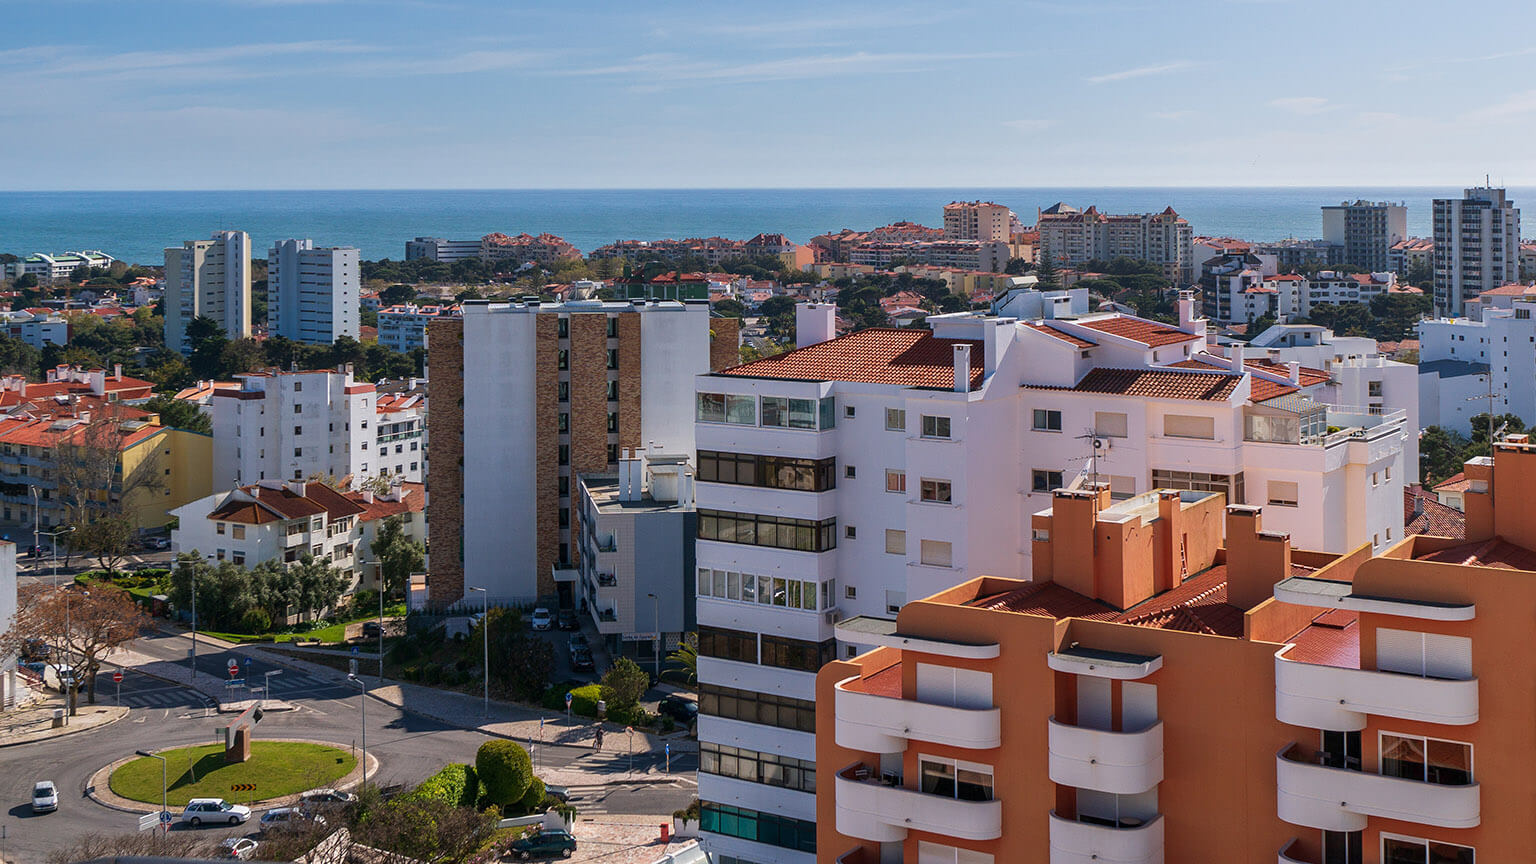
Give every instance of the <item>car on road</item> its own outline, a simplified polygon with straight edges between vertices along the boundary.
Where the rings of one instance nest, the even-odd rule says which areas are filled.
[[[545,790],[547,796],[554,798],[562,803],[569,803],[570,797],[570,791],[568,787],[556,785],[546,785]]]
[[[580,672],[591,672],[595,671],[595,665],[592,653],[588,649],[584,648],[575,648],[571,650],[571,667],[573,671]]]
[[[376,639],[382,635],[382,627],[378,621],[367,621],[362,624],[361,634],[363,638]]]
[[[526,836],[513,842],[509,850],[514,858],[525,860],[535,857],[571,857],[577,847],[576,840],[569,832],[557,829],[550,829]]]
[[[259,845],[256,840],[249,838],[228,838],[221,844],[219,852],[222,858],[230,860],[248,860],[254,857]]]
[[[194,827],[207,823],[240,824],[248,820],[252,814],[250,808],[242,805],[231,804],[220,798],[195,798],[190,801],[178,819]]]
[[[580,625],[575,611],[571,609],[560,609],[557,614],[557,624],[559,629],[563,631],[572,631],[579,630]]]
[[[543,631],[552,629],[554,625],[554,617],[548,608],[538,607],[533,612],[530,619],[531,626],[535,630]]]
[[[664,697],[658,704],[658,712],[664,715],[672,717],[674,721],[686,726],[693,724],[697,720],[698,712],[698,703],[693,699],[679,695],[673,694]]]
[[[26,640],[22,648],[22,655],[25,659],[46,660],[52,655],[52,646],[42,639],[38,638],[32,638]]]
[[[300,800],[306,805],[317,804],[340,804],[351,803],[357,800],[357,796],[352,793],[329,788],[322,788],[303,793]]]
[[[153,550],[168,550],[171,546],[171,541],[169,537],[157,537],[148,538],[145,542],[146,547]]]
[[[49,780],[35,782],[32,792],[31,806],[33,813],[38,814],[57,811],[58,806],[58,795],[57,788],[54,782]]]
[[[69,667],[58,664],[50,664],[43,670],[43,680],[46,687],[53,689],[60,693],[67,693],[75,683],[76,679],[74,671]]]
[[[324,817],[313,813],[307,813],[299,808],[291,807],[278,807],[266,811],[260,819],[260,827],[263,832],[270,832],[279,830],[300,828],[311,824],[316,825],[323,825],[327,823]]]
[[[585,634],[578,632],[571,635],[568,640],[568,646],[570,651],[574,652],[578,650],[590,650],[590,646],[587,638]]]

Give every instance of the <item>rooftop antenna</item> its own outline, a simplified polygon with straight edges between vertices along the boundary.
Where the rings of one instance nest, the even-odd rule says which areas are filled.
[[[1090,429],[1087,433],[1075,437],[1079,440],[1088,440],[1090,449],[1088,457],[1090,477],[1090,483],[1098,484],[1097,460],[1104,445],[1103,439],[1097,434],[1096,430]]]

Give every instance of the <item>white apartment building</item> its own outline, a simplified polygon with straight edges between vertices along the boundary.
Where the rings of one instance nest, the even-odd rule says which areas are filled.
[[[990,202],[973,201],[969,202],[953,202],[943,207],[943,230],[945,239],[1009,242],[1013,225],[1017,218],[1007,206]]]
[[[1036,229],[1040,234],[1040,249],[1059,265],[1076,266],[1095,260],[1108,261],[1121,257],[1159,265],[1166,277],[1182,286],[1193,282],[1201,275],[1194,270],[1193,234],[1190,224],[1170,207],[1159,213],[1131,214],[1103,214],[1093,207],[1081,211],[1062,202],[1039,212]]]
[[[251,336],[251,252],[249,235],[241,231],[218,231],[208,240],[185,241],[182,246],[165,248],[165,330],[167,346],[189,354],[192,347],[186,336],[186,329],[195,318],[206,317],[216,321],[231,340]]]
[[[8,630],[9,623],[18,611],[18,582],[16,570],[16,544],[4,541],[0,546],[0,622],[5,622]],[[22,697],[22,685],[17,669],[17,656],[13,653],[0,651],[0,712],[17,708]]]
[[[428,323],[439,318],[453,318],[462,316],[462,308],[458,305],[420,305],[408,303],[378,309],[378,344],[395,351],[405,353],[426,346],[426,331]]]
[[[425,491],[420,483],[393,484],[389,492],[379,496],[370,491],[341,492],[320,482],[269,479],[206,496],[170,511],[179,519],[171,537],[173,553],[194,552],[206,558],[251,568],[270,560],[293,563],[308,555],[351,573],[354,587],[377,587],[378,574],[369,547],[384,519],[399,515],[406,535],[425,542]]]
[[[1444,316],[1464,316],[1466,305],[1485,291],[1517,281],[1519,274],[1520,213],[1502,188],[1478,187],[1465,189],[1463,199],[1434,199],[1433,218],[1435,308]]]
[[[1282,321],[1310,315],[1313,308],[1319,305],[1367,304],[1380,295],[1403,292],[1419,294],[1419,288],[1398,288],[1396,274],[1391,271],[1347,274],[1336,271],[1320,271],[1310,278],[1292,273],[1264,276],[1260,270],[1242,269],[1218,276],[1229,295],[1219,307],[1225,314],[1222,322],[1250,322],[1266,315],[1273,315]]]
[[[239,387],[211,392],[213,443],[213,487],[222,489],[269,480],[292,481],[328,476],[338,482],[359,480],[381,470],[375,443],[376,432],[375,385],[353,381],[351,369],[344,366],[340,371],[264,372],[237,376]]]
[[[696,519],[693,497],[695,476],[687,455],[627,451],[620,455],[617,474],[584,474],[577,477],[578,493],[574,515],[580,596],[612,656],[627,656],[650,668],[681,644],[682,635],[696,628],[694,587]]]
[[[40,281],[45,282],[68,278],[79,266],[107,269],[116,259],[101,251],[89,250],[85,251],[74,251],[52,254],[36,253],[4,266],[3,272],[6,278],[18,278],[24,275],[33,275]]]
[[[329,345],[342,335],[357,340],[359,333],[360,251],[353,247],[316,247],[310,239],[287,239],[279,242],[270,248],[268,255],[268,308],[270,333],[304,344]]]
[[[0,331],[33,347],[40,349],[49,344],[60,345],[68,344],[69,326],[61,314],[55,312],[41,313],[24,310],[16,311],[0,311]]]
[[[376,392],[376,463],[371,470],[391,478],[414,482],[422,481],[425,475],[427,402],[425,390],[416,387],[417,379],[410,379],[411,388],[401,392]]]
[[[885,268],[900,262],[975,271],[1002,272],[1011,256],[1008,241],[956,240],[935,241],[890,241],[868,242],[852,247],[849,252],[849,263]]]
[[[481,254],[481,239],[456,241],[439,238],[418,237],[406,243],[405,260],[427,259],[442,262],[452,262],[457,260],[479,258]]]
[[[1509,298],[1508,307],[1489,305],[1481,309],[1481,321],[1468,318],[1441,318],[1419,322],[1420,358],[1418,378],[1424,425],[1439,425],[1467,436],[1471,431],[1471,418],[1481,414],[1515,414],[1528,424],[1536,422],[1536,387],[1531,386],[1536,373],[1536,293]]]
[[[1322,207],[1323,238],[1326,243],[1343,247],[1343,264],[1378,272],[1391,269],[1391,250],[1393,245],[1407,238],[1407,213],[1405,204],[1358,200]]]
[[[812,850],[763,842],[761,836],[802,838],[804,823],[814,822],[814,672],[829,658],[854,655],[862,646],[836,642],[835,622],[850,616],[892,618],[904,603],[981,575],[1030,579],[1030,515],[1051,506],[1052,490],[1102,481],[1125,500],[1157,488],[1225,492],[1229,501],[1262,506],[1267,527],[1291,533],[1306,548],[1346,551],[1364,543],[1384,544],[1401,538],[1405,412],[1374,414],[1329,406],[1310,397],[1296,369],[1257,368],[1208,352],[1207,327],[1186,296],[1178,328],[1115,313],[1030,321],[965,313],[930,317],[933,331],[870,329],[833,339],[834,308],[821,303],[797,307],[797,350],[697,378],[698,516],[697,568],[701,748],[700,799],[785,829],[757,837],[707,834],[709,854],[753,862],[811,862]],[[756,781],[708,770],[717,755],[760,764]]]

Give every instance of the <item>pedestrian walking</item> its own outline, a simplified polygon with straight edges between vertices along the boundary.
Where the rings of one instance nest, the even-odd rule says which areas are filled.
[[[594,750],[601,751],[603,743],[603,731],[600,726],[595,730],[594,741]]]

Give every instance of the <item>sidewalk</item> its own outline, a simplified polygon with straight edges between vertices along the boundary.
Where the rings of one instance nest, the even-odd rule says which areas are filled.
[[[207,674],[193,675],[185,662],[161,660],[124,648],[117,648],[110,656],[111,662],[131,668],[140,673],[192,689],[207,700],[207,707],[217,709],[220,713],[242,711],[259,700],[242,696],[238,699],[231,698],[233,692],[224,686],[224,682]],[[261,703],[266,710],[291,710],[294,706],[280,700],[265,700]],[[199,635],[199,645],[206,644],[224,650],[232,650],[235,646]]]
[[[124,707],[86,704],[83,692],[80,696],[77,716],[66,718],[66,725],[59,728],[53,728],[54,710],[66,708],[66,696],[51,692],[45,699],[18,710],[0,715],[0,748],[46,740],[96,729],[112,724],[125,717],[130,709]]]

